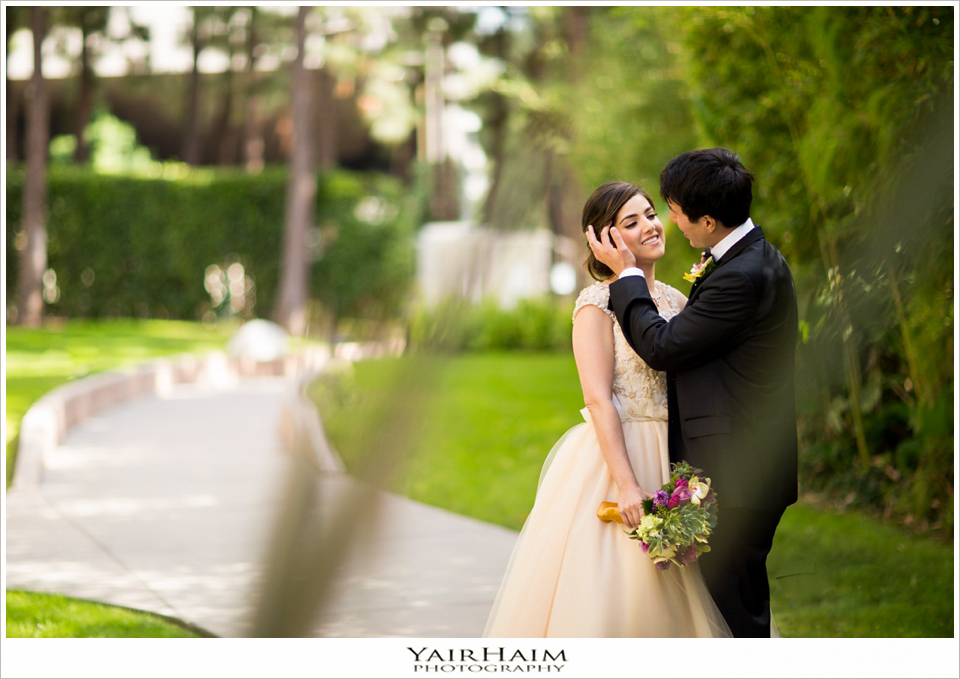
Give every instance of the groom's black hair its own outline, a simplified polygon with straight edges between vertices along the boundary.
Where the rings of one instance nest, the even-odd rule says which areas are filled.
[[[749,218],[752,199],[752,175],[741,163],[737,154],[724,148],[713,148],[682,153],[669,162],[660,175],[660,192],[663,199],[678,205],[689,220],[696,221],[708,214],[728,228],[737,227]]]

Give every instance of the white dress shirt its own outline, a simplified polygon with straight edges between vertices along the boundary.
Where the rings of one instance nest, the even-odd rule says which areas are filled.
[[[710,248],[712,256],[715,262],[719,262],[722,256],[728,252],[731,247],[745,236],[755,227],[750,217],[745,222],[737,227],[722,239],[715,245]],[[637,267],[627,267],[619,274],[618,279],[628,276],[644,275],[641,269]]]

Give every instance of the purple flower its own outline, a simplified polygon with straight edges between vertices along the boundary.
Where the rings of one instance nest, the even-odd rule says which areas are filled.
[[[676,479],[675,484],[675,488],[679,487],[686,484],[687,483],[687,479],[685,477],[681,476]]]
[[[655,492],[653,499],[654,504],[658,506],[662,506],[666,505],[669,500],[669,494],[664,490],[659,490]]]
[[[687,485],[676,487],[671,496],[666,506],[668,509],[672,509],[687,501],[692,497],[693,493]]]
[[[663,562],[658,562],[655,564],[658,570],[659,570],[663,571],[668,569],[671,562],[667,561],[661,561]]]
[[[648,553],[649,549],[649,544],[642,541],[640,541],[640,547],[642,551],[646,554]]]

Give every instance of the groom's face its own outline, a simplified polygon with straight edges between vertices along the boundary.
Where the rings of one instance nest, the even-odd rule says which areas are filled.
[[[701,249],[705,247],[716,245],[713,241],[713,230],[708,228],[709,217],[705,216],[696,221],[691,221],[683,212],[680,206],[671,201],[667,201],[669,212],[669,217],[678,227],[694,248]]]

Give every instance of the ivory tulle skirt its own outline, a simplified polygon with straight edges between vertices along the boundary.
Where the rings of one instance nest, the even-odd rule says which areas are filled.
[[[521,530],[483,635],[489,637],[727,637],[729,631],[706,588],[697,563],[660,572],[639,547],[639,542],[628,538],[620,524],[600,522],[595,512],[602,501],[617,501],[619,491],[604,462],[592,424],[586,421],[567,431],[550,452],[544,464],[534,506]],[[669,474],[666,421],[632,421],[623,423],[628,453],[640,484],[651,493],[668,480]]]

